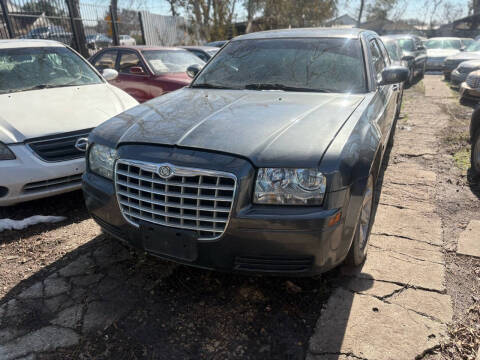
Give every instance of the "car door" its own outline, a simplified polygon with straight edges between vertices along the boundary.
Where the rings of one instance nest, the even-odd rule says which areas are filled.
[[[151,91],[149,83],[152,76],[136,51],[130,50],[120,50],[118,58],[116,68],[119,74],[119,75],[112,83],[128,93],[138,101],[140,102],[144,102],[152,98]]]
[[[398,95],[398,85],[377,85],[375,101],[376,115],[375,119],[376,125],[381,134],[382,142],[385,148],[393,123],[395,114],[397,97]],[[386,67],[390,65],[390,60],[382,43],[373,38],[369,40],[369,47],[371,58],[371,66],[374,79],[376,84],[380,83],[382,76],[382,72]]]

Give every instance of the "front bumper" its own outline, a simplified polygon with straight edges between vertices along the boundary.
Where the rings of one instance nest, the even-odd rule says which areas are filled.
[[[460,73],[459,71],[455,70],[451,73],[451,79],[450,77],[451,85],[455,87],[460,87],[461,84],[466,81],[466,79],[468,75],[468,73]]]
[[[480,101],[480,89],[475,89],[470,87],[464,82],[463,82],[460,87],[460,93],[461,97],[460,101],[463,105],[470,106],[476,106]]]
[[[58,162],[47,162],[40,159],[24,144],[8,145],[15,155],[17,159],[0,161],[0,206],[9,206],[18,203],[37,199],[79,189],[81,186],[81,175],[85,169],[85,162],[84,158]]]
[[[444,69],[444,62],[445,58],[427,58],[426,69],[428,71],[443,71]]]
[[[350,188],[328,194],[323,207],[287,207],[259,206],[251,204],[251,188],[248,184],[253,183],[254,169],[246,160],[237,160],[236,169],[228,169],[239,178],[237,193],[227,228],[220,238],[213,240],[196,240],[195,256],[190,259],[179,258],[156,248],[146,244],[146,228],[133,226],[125,220],[118,205],[113,182],[87,171],[83,176],[83,191],[88,210],[104,231],[123,241],[160,257],[196,267],[226,271],[265,273],[278,275],[307,276],[324,272],[340,264],[349,252],[355,226],[347,219],[359,217],[355,214],[360,205],[361,199],[351,195]],[[160,243],[172,228],[152,224]],[[329,223],[340,212],[341,220],[330,227]],[[216,153],[215,158],[228,157]],[[224,165],[233,162],[220,160]],[[170,159],[161,160],[176,163]],[[197,165],[202,161],[196,160]]]

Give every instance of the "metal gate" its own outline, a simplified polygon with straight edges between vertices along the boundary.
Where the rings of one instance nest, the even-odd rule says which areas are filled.
[[[134,10],[119,8],[115,19],[109,6],[96,5],[91,3],[84,3],[78,0],[0,0],[0,38],[31,39],[46,39],[60,41],[74,48],[87,58],[98,50],[106,46],[126,44],[128,45],[144,43],[142,29],[138,12]]]

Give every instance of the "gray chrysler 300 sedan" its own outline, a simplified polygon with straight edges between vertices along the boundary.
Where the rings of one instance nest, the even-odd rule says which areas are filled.
[[[87,152],[88,168],[83,177],[83,188],[88,209],[106,233],[158,256],[191,265],[210,269],[261,272],[274,274],[311,275],[325,271],[345,261],[358,266],[365,260],[372,218],[373,196],[383,156],[394,124],[399,86],[408,76],[408,69],[392,66],[385,48],[376,33],[358,30],[295,29],[254,33],[233,38],[203,69],[192,65],[188,72],[195,77],[190,86],[135,107],[109,120],[91,133]]]

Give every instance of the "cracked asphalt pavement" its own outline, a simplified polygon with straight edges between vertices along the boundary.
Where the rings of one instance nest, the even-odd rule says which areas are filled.
[[[316,278],[287,278],[235,275],[189,268],[155,258],[129,248],[105,236],[87,214],[79,192],[0,210],[0,217],[24,218],[42,211],[44,215],[64,215],[69,219],[61,223],[38,225],[22,231],[7,231],[0,234],[0,359],[307,359],[311,360],[350,359],[456,359],[440,351],[450,340],[449,326],[460,317],[459,313],[473,304],[466,290],[462,290],[463,300],[457,300],[454,276],[449,263],[451,256],[450,239],[459,236],[446,221],[454,212],[445,213],[445,197],[451,190],[444,188],[446,172],[441,168],[452,162],[441,147],[441,132],[449,123],[449,115],[441,109],[441,103],[454,100],[439,76],[425,76],[425,95],[417,87],[406,91],[402,118],[398,122],[393,147],[388,150],[381,179],[382,190],[378,192],[375,223],[372,232],[368,259],[361,269],[342,267]],[[478,214],[478,197],[472,194],[467,207],[458,216],[471,218]],[[478,284],[468,283],[475,290]]]

